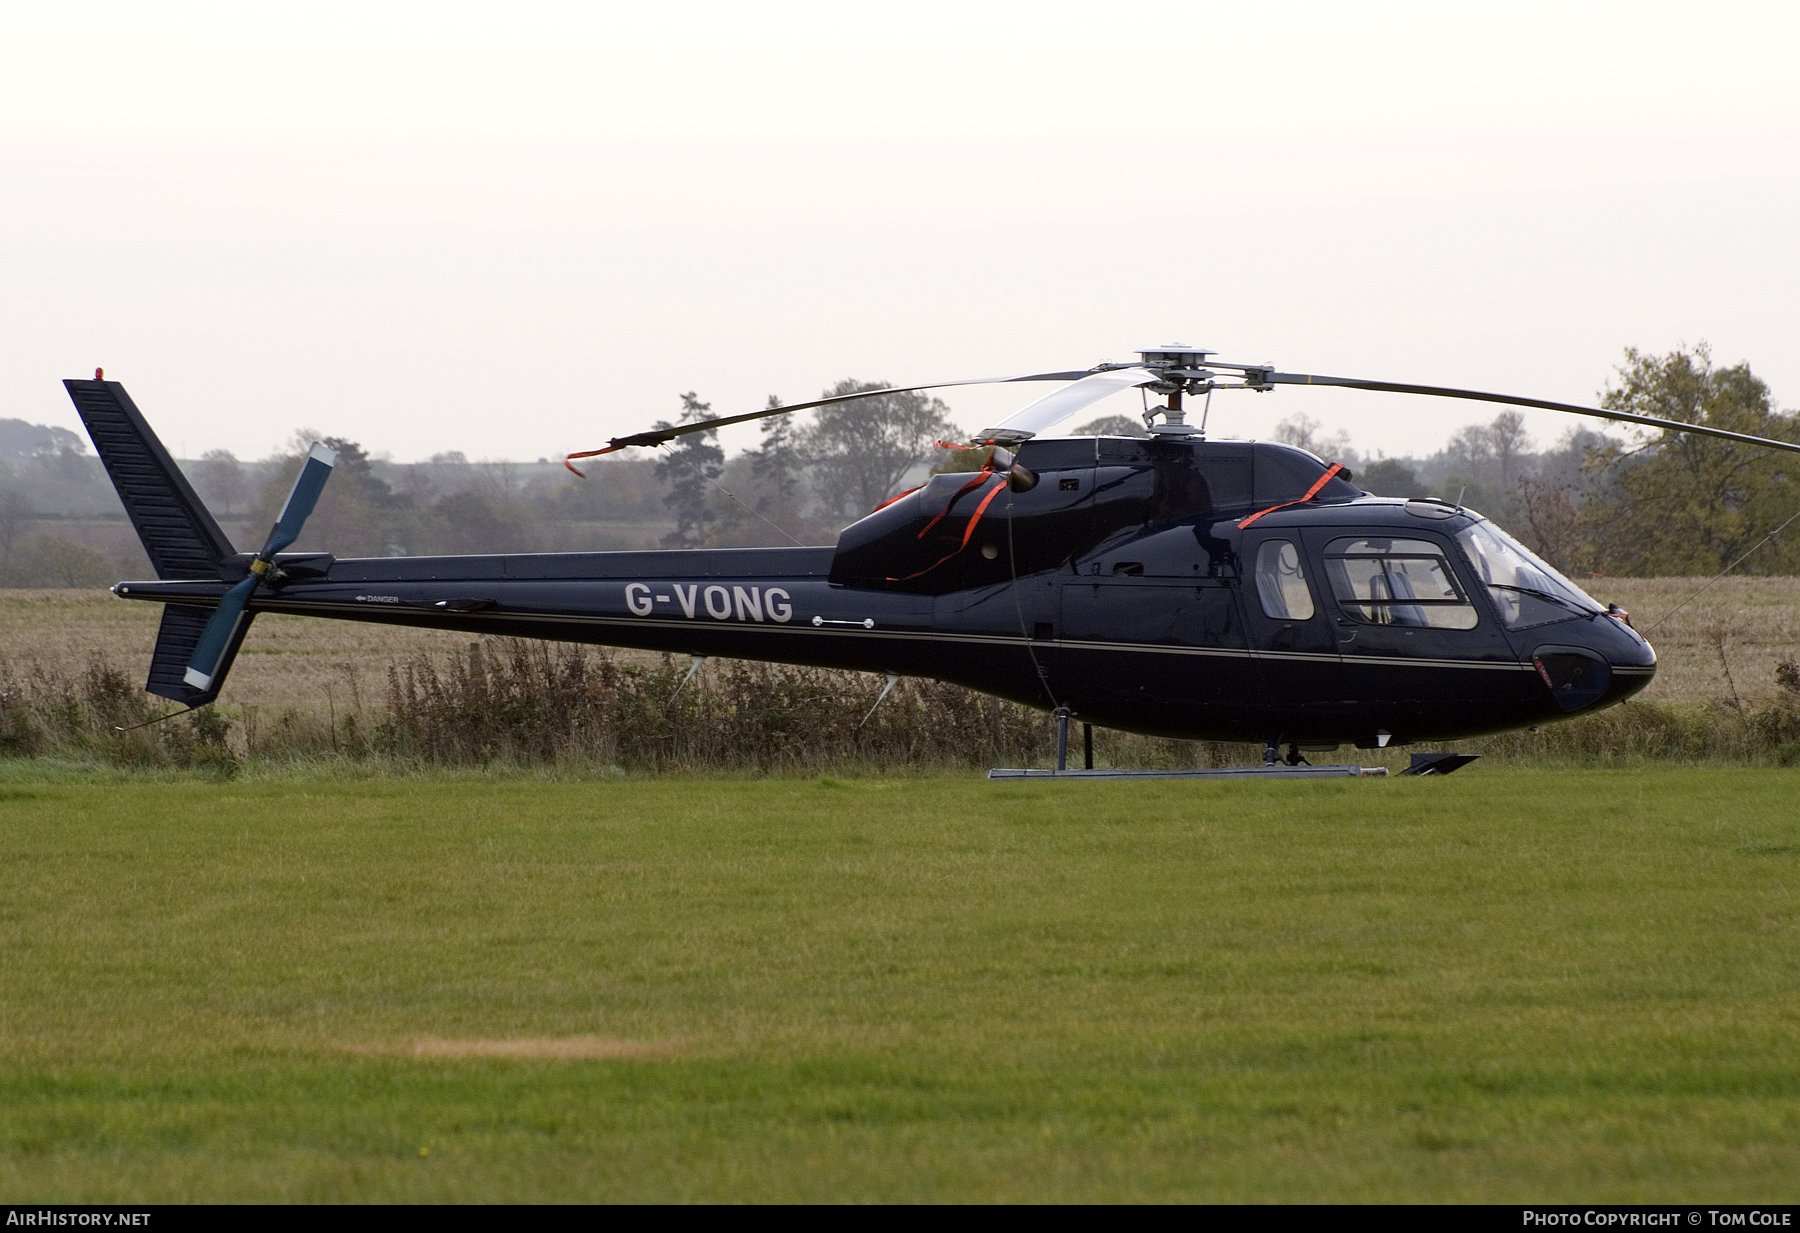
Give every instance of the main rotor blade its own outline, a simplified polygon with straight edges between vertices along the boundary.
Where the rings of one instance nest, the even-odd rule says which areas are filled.
[[[1155,383],[1164,380],[1163,376],[1142,367],[1129,367],[1093,373],[1018,410],[995,427],[982,430],[977,439],[994,439],[1011,442],[1027,439],[1063,421],[1089,405],[1123,389]]]
[[[884,395],[972,385],[1053,381],[1076,381],[1088,375],[1090,370],[957,380],[900,387],[888,387],[851,394],[830,396],[815,400],[770,408],[734,416],[694,421],[612,439],[605,448],[568,454],[566,460],[599,456],[629,447],[659,446],[682,435],[711,431],[718,428],[788,413]]]
[[[1800,453],[1800,444],[1759,437],[1706,426],[1611,410],[1508,395],[1454,388],[1307,374],[1296,374],[1263,371],[1257,374],[1265,383],[1344,387],[1380,392],[1447,397],[1550,410],[1646,426],[1668,431],[1701,435]]]

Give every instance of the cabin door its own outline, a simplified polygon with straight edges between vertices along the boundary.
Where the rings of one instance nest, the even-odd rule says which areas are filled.
[[[1283,528],[1246,534],[1240,549],[1242,567],[1241,596],[1251,649],[1260,671],[1262,709],[1270,716],[1271,732],[1291,741],[1346,739],[1344,680],[1329,594],[1322,585],[1317,562],[1298,529]]]
[[[1447,546],[1421,532],[1401,537],[1385,531],[1339,532],[1320,537],[1328,599],[1351,694],[1362,702],[1394,706],[1393,719],[1404,724],[1407,714],[1438,713],[1480,704],[1489,690],[1504,690],[1516,673],[1517,661],[1493,620],[1484,618],[1472,601],[1468,582],[1459,575]]]

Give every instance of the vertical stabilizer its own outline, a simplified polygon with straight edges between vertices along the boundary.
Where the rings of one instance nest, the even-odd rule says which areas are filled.
[[[253,618],[254,613],[244,613],[238,622],[220,664],[205,688],[197,688],[186,679],[189,662],[213,613],[211,609],[171,604],[165,607],[145,688],[147,692],[189,707],[198,707],[214,701],[225,682],[225,677]]]
[[[156,573],[160,579],[219,579],[221,562],[236,551],[119,382],[100,380],[65,380],[65,384]]]

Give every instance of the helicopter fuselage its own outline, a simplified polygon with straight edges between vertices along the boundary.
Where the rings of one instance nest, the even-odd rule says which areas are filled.
[[[1517,547],[1477,514],[1438,502],[1371,497],[1334,476],[1312,454],[1280,445],[1177,437],[1032,439],[1018,453],[1037,483],[1024,492],[1001,476],[943,475],[845,529],[834,547],[335,559],[319,554],[283,554],[249,610],[936,678],[1112,728],[1172,738],[1366,747],[1453,739],[1546,723],[1614,704],[1649,684],[1656,658],[1646,640],[1560,579],[1524,587]],[[247,554],[210,579],[119,583],[120,597],[210,607],[244,571]]]

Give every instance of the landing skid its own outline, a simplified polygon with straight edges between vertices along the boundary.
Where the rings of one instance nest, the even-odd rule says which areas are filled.
[[[1311,765],[1305,761],[1300,744],[1290,744],[1285,760],[1280,757],[1280,741],[1272,736],[1267,745],[1263,766],[1167,770],[1094,769],[1092,726],[1083,723],[1084,769],[1067,769],[1069,708],[1057,709],[1056,769],[990,768],[988,780],[1036,779],[1045,778],[1099,780],[1250,778],[1255,779],[1314,779],[1356,777],[1387,777],[1390,773],[1385,767],[1364,767],[1356,765]],[[1410,767],[1398,773],[1403,776],[1448,775],[1481,756],[1441,752],[1412,755]]]
[[[1275,765],[1178,770],[1070,769],[1063,770],[996,768],[988,772],[988,780],[1032,779],[1113,780],[1247,778],[1256,779],[1319,779],[1349,777],[1386,777],[1389,773],[1385,767],[1364,767],[1352,765],[1294,766]]]

